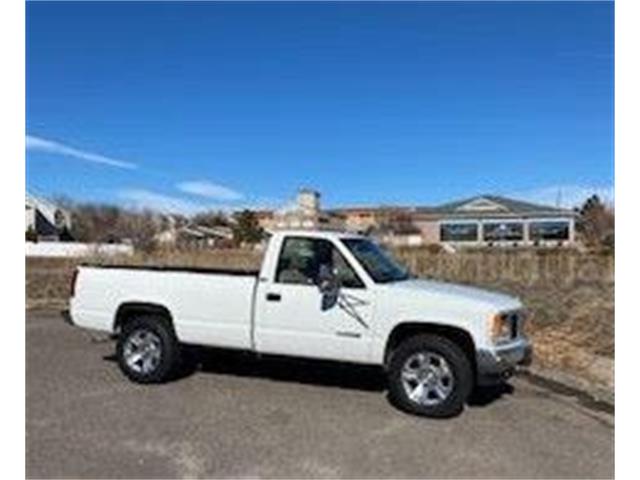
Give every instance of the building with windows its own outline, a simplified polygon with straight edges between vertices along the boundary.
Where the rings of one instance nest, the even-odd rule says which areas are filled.
[[[415,208],[412,213],[413,222],[420,229],[424,243],[443,243],[458,246],[566,246],[575,243],[575,211],[536,204],[494,195],[482,195],[430,208]]]

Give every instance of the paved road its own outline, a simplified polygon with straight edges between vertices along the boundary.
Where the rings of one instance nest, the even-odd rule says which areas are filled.
[[[174,383],[160,386],[138,386],[124,380],[112,358],[113,344],[93,342],[87,333],[64,324],[57,313],[27,313],[26,327],[27,349],[27,464],[27,477],[126,477],[131,478],[196,477],[505,477],[613,477],[613,417],[608,413],[590,408],[575,398],[517,378],[511,382],[512,388],[483,393],[460,417],[447,420],[422,419],[397,412],[387,403],[380,374],[374,369],[272,359],[259,362],[248,356],[210,351],[204,353],[202,369]]]

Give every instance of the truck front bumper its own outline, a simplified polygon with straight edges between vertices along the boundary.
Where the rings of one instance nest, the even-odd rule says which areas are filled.
[[[525,337],[521,337],[513,341],[503,345],[498,345],[490,350],[479,350],[476,356],[477,378],[477,385],[484,386],[498,383],[506,379],[512,375],[518,365],[526,366],[531,364],[533,353],[533,349],[529,340]]]

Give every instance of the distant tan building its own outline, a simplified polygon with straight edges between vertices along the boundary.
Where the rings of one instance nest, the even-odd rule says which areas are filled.
[[[380,225],[383,221],[384,213],[383,209],[374,207],[351,207],[334,210],[331,213],[337,216],[342,216],[344,219],[344,225],[346,230],[356,232],[365,233],[370,231]]]
[[[330,212],[323,212],[320,207],[320,193],[314,190],[304,188],[299,190],[295,204],[291,206],[272,212],[263,211],[257,212],[258,221],[261,227],[268,231],[270,230],[293,229],[344,229],[344,221],[342,216],[334,214]]]

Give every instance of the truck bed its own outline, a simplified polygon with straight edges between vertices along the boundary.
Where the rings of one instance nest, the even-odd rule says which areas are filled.
[[[175,331],[181,342],[216,346],[227,346],[246,349],[251,347],[252,311],[256,286],[258,282],[258,271],[245,269],[223,269],[192,267],[129,265],[79,265],[75,294],[71,301],[71,310],[75,324],[80,326],[112,333],[115,327],[114,323],[120,308],[128,304],[147,304],[161,306],[171,313]]]
[[[183,272],[192,273],[215,274],[226,275],[253,276],[257,277],[259,273],[259,269],[223,268],[217,268],[190,266],[156,265],[137,265],[115,264],[102,264],[84,263],[79,266],[89,268],[115,269],[138,270],[146,270],[170,272]]]

